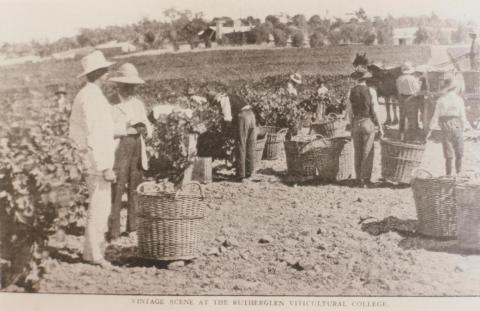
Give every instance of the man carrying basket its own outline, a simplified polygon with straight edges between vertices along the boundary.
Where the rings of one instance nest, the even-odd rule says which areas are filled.
[[[366,187],[366,183],[370,183],[373,166],[374,152],[375,126],[377,126],[383,136],[383,132],[377,117],[378,105],[377,94],[374,88],[367,86],[366,81],[372,77],[370,73],[365,69],[360,69],[351,74],[352,79],[357,80],[357,84],[351,89],[349,96],[349,102],[347,103],[346,114],[347,118],[350,122],[352,130],[352,136],[354,145],[356,178],[360,187]]]

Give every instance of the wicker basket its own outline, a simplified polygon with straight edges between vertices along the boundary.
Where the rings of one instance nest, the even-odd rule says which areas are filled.
[[[381,139],[381,153],[382,157],[381,161],[382,169],[382,177],[388,181],[407,184],[410,182],[413,169],[417,168],[421,163],[423,154],[425,150],[425,145],[411,144],[385,139]]]
[[[336,147],[335,152],[333,160],[334,161],[333,168],[333,174],[332,178],[336,180],[345,180],[351,178],[354,168],[354,154],[353,145],[351,137],[340,137],[332,139]]]
[[[458,235],[458,241],[461,248],[473,250],[480,250],[480,185],[475,185],[463,183],[458,183],[455,188],[455,193],[458,209],[457,213]]]
[[[456,237],[457,231],[457,206],[455,196],[455,179],[446,177],[433,178],[430,173],[422,169],[415,169],[411,183],[417,213],[418,221],[417,231],[424,235],[435,237]]]
[[[478,71],[464,71],[463,74],[465,85],[465,93],[471,96],[480,96],[480,72]]]
[[[136,192],[138,239],[139,256],[146,259],[167,260],[185,260],[195,258],[198,250],[198,245],[201,239],[201,230],[204,224],[204,217],[206,204],[204,200],[203,190],[200,184],[195,182],[186,185],[182,190],[175,192],[167,191],[160,186],[162,185],[146,182],[139,185]],[[198,187],[198,194],[187,190],[193,186]]]
[[[317,134],[321,135],[326,138],[332,138],[341,136],[345,136],[346,128],[347,123],[345,119],[341,118],[334,114],[329,114],[326,120],[322,122],[318,123],[312,123],[310,127],[310,134]]]
[[[278,156],[282,149],[288,129],[286,128],[282,128],[270,126],[264,126],[259,128],[260,133],[264,132],[267,136],[265,147],[262,159],[265,160],[277,160]]]
[[[431,92],[439,92],[442,90],[443,86],[442,84],[444,80],[450,77],[452,77],[452,73],[444,71],[431,71],[427,72],[427,81],[430,93]]]
[[[267,140],[267,135],[262,135],[264,136],[259,135],[257,138],[255,148],[255,160],[254,169],[255,171],[259,169],[264,151],[266,142]]]
[[[327,140],[320,136],[310,141],[285,141],[284,145],[287,162],[287,166],[288,174],[292,176],[316,176],[320,178],[327,178],[329,179],[336,175],[335,166],[335,155],[337,151],[337,145],[331,140]]]

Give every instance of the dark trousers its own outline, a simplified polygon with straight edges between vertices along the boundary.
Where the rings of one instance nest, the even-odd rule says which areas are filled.
[[[356,120],[353,121],[352,130],[352,136],[354,145],[355,161],[355,168],[357,180],[365,180],[370,181],[373,167],[374,153],[375,125],[371,119],[367,118],[362,119]]]
[[[419,129],[419,124],[418,119],[419,113],[423,106],[423,102],[418,96],[416,97],[410,98],[410,96],[400,95],[399,98],[400,99],[399,110],[400,115],[399,128],[400,133],[405,133],[406,130],[411,129]]]
[[[136,231],[136,219],[135,206],[133,200],[136,188],[142,182],[143,174],[141,167],[141,143],[140,136],[136,135],[129,135],[121,138],[120,142],[115,154],[115,158],[114,171],[118,181],[112,185],[112,198],[113,196],[112,208],[109,220],[109,236],[116,239],[120,234],[120,213],[122,205],[122,197],[126,190],[128,190],[128,203],[127,232]]]
[[[256,124],[255,115],[251,109],[241,111],[238,115],[238,118],[233,126],[234,126],[234,131],[236,143],[236,151],[237,169],[236,173],[237,177],[242,178],[248,177],[253,174],[254,170],[255,160],[256,132]]]

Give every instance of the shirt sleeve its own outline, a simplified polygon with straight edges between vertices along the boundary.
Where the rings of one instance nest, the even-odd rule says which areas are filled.
[[[231,108],[230,100],[229,100],[228,96],[221,96],[219,100],[222,112],[224,119],[224,121],[230,122],[232,121]]]
[[[441,99],[439,99],[436,104],[435,107],[434,113],[430,122],[429,127],[430,130],[434,129],[438,129],[439,128],[438,125],[439,114],[441,102]]]
[[[115,107],[112,107],[112,113],[114,125],[114,136],[116,137],[123,136],[127,136],[126,119],[124,114],[117,106],[113,106]]]
[[[87,145],[91,152],[95,166],[97,171],[102,171],[106,169],[112,169],[113,167],[115,147],[114,144],[114,127],[111,107],[105,98],[93,98],[91,97],[86,100],[84,107],[87,127]],[[102,109],[98,108],[103,105]]]
[[[350,98],[350,90],[347,96],[347,101],[345,115],[346,113],[346,118],[347,122],[351,124],[353,120],[353,115],[351,103]]]

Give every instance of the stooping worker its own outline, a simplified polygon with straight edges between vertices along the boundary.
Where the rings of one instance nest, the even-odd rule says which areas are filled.
[[[298,96],[298,92],[297,87],[302,84],[302,77],[299,73],[295,73],[290,75],[289,80],[287,84],[287,93],[292,96]]]
[[[452,165],[453,159],[455,156],[455,163],[456,173],[459,174],[462,169],[462,162],[464,145],[463,138],[463,132],[471,127],[466,119],[465,105],[463,100],[457,93],[457,87],[453,79],[446,79],[440,96],[437,101],[433,116],[430,125],[430,131],[426,138],[429,139],[433,129],[440,129],[442,134],[442,144],[445,162],[446,175],[451,176],[453,170]]]
[[[371,183],[371,178],[373,166],[374,154],[374,144],[376,129],[377,125],[382,135],[384,135],[378,119],[378,102],[376,90],[372,87],[367,86],[366,81],[372,78],[371,74],[365,69],[360,69],[351,74],[351,78],[356,79],[356,85],[350,90],[349,99],[346,109],[346,116],[349,121],[351,126],[355,157],[355,169],[358,186],[365,187]]]
[[[414,77],[415,70],[411,62],[406,62],[401,66],[402,75],[397,78],[396,83],[399,99],[400,122],[399,126],[400,140],[405,140],[405,131],[410,128],[417,129],[419,128],[418,117],[418,94],[421,90],[421,84],[419,79],[415,76]]]
[[[81,61],[83,73],[77,77],[86,77],[87,82],[77,95],[72,106],[72,112],[70,118],[69,135],[76,149],[85,157],[87,168],[87,183],[89,195],[89,204],[85,234],[83,260],[106,267],[111,267],[110,263],[104,259],[101,247],[105,240],[108,224],[108,219],[111,208],[111,184],[117,180],[113,170],[115,149],[114,134],[114,125],[111,106],[102,92],[101,87],[107,79],[109,68],[113,63],[107,61],[101,51],[96,51],[84,57]]]
[[[109,81],[116,83],[117,93],[121,102],[113,106],[113,116],[115,127],[115,137],[116,149],[115,156],[114,171],[117,177],[117,181],[112,188],[113,196],[112,207],[109,220],[109,224],[108,239],[117,239],[120,235],[120,215],[122,204],[122,198],[127,187],[128,198],[126,234],[136,231],[136,213],[133,199],[136,189],[143,179],[143,171],[148,169],[148,162],[144,137],[151,137],[152,133],[152,126],[148,119],[144,103],[136,96],[136,86],[146,83],[139,76],[137,69],[131,63],[125,63],[118,70],[118,75],[109,79]]]
[[[237,95],[213,92],[208,92],[207,99],[210,104],[217,105],[221,108],[224,121],[230,124],[231,132],[235,141],[236,173],[236,179],[241,182],[251,177],[254,172],[256,136],[257,136],[255,115],[250,105],[244,99]]]

